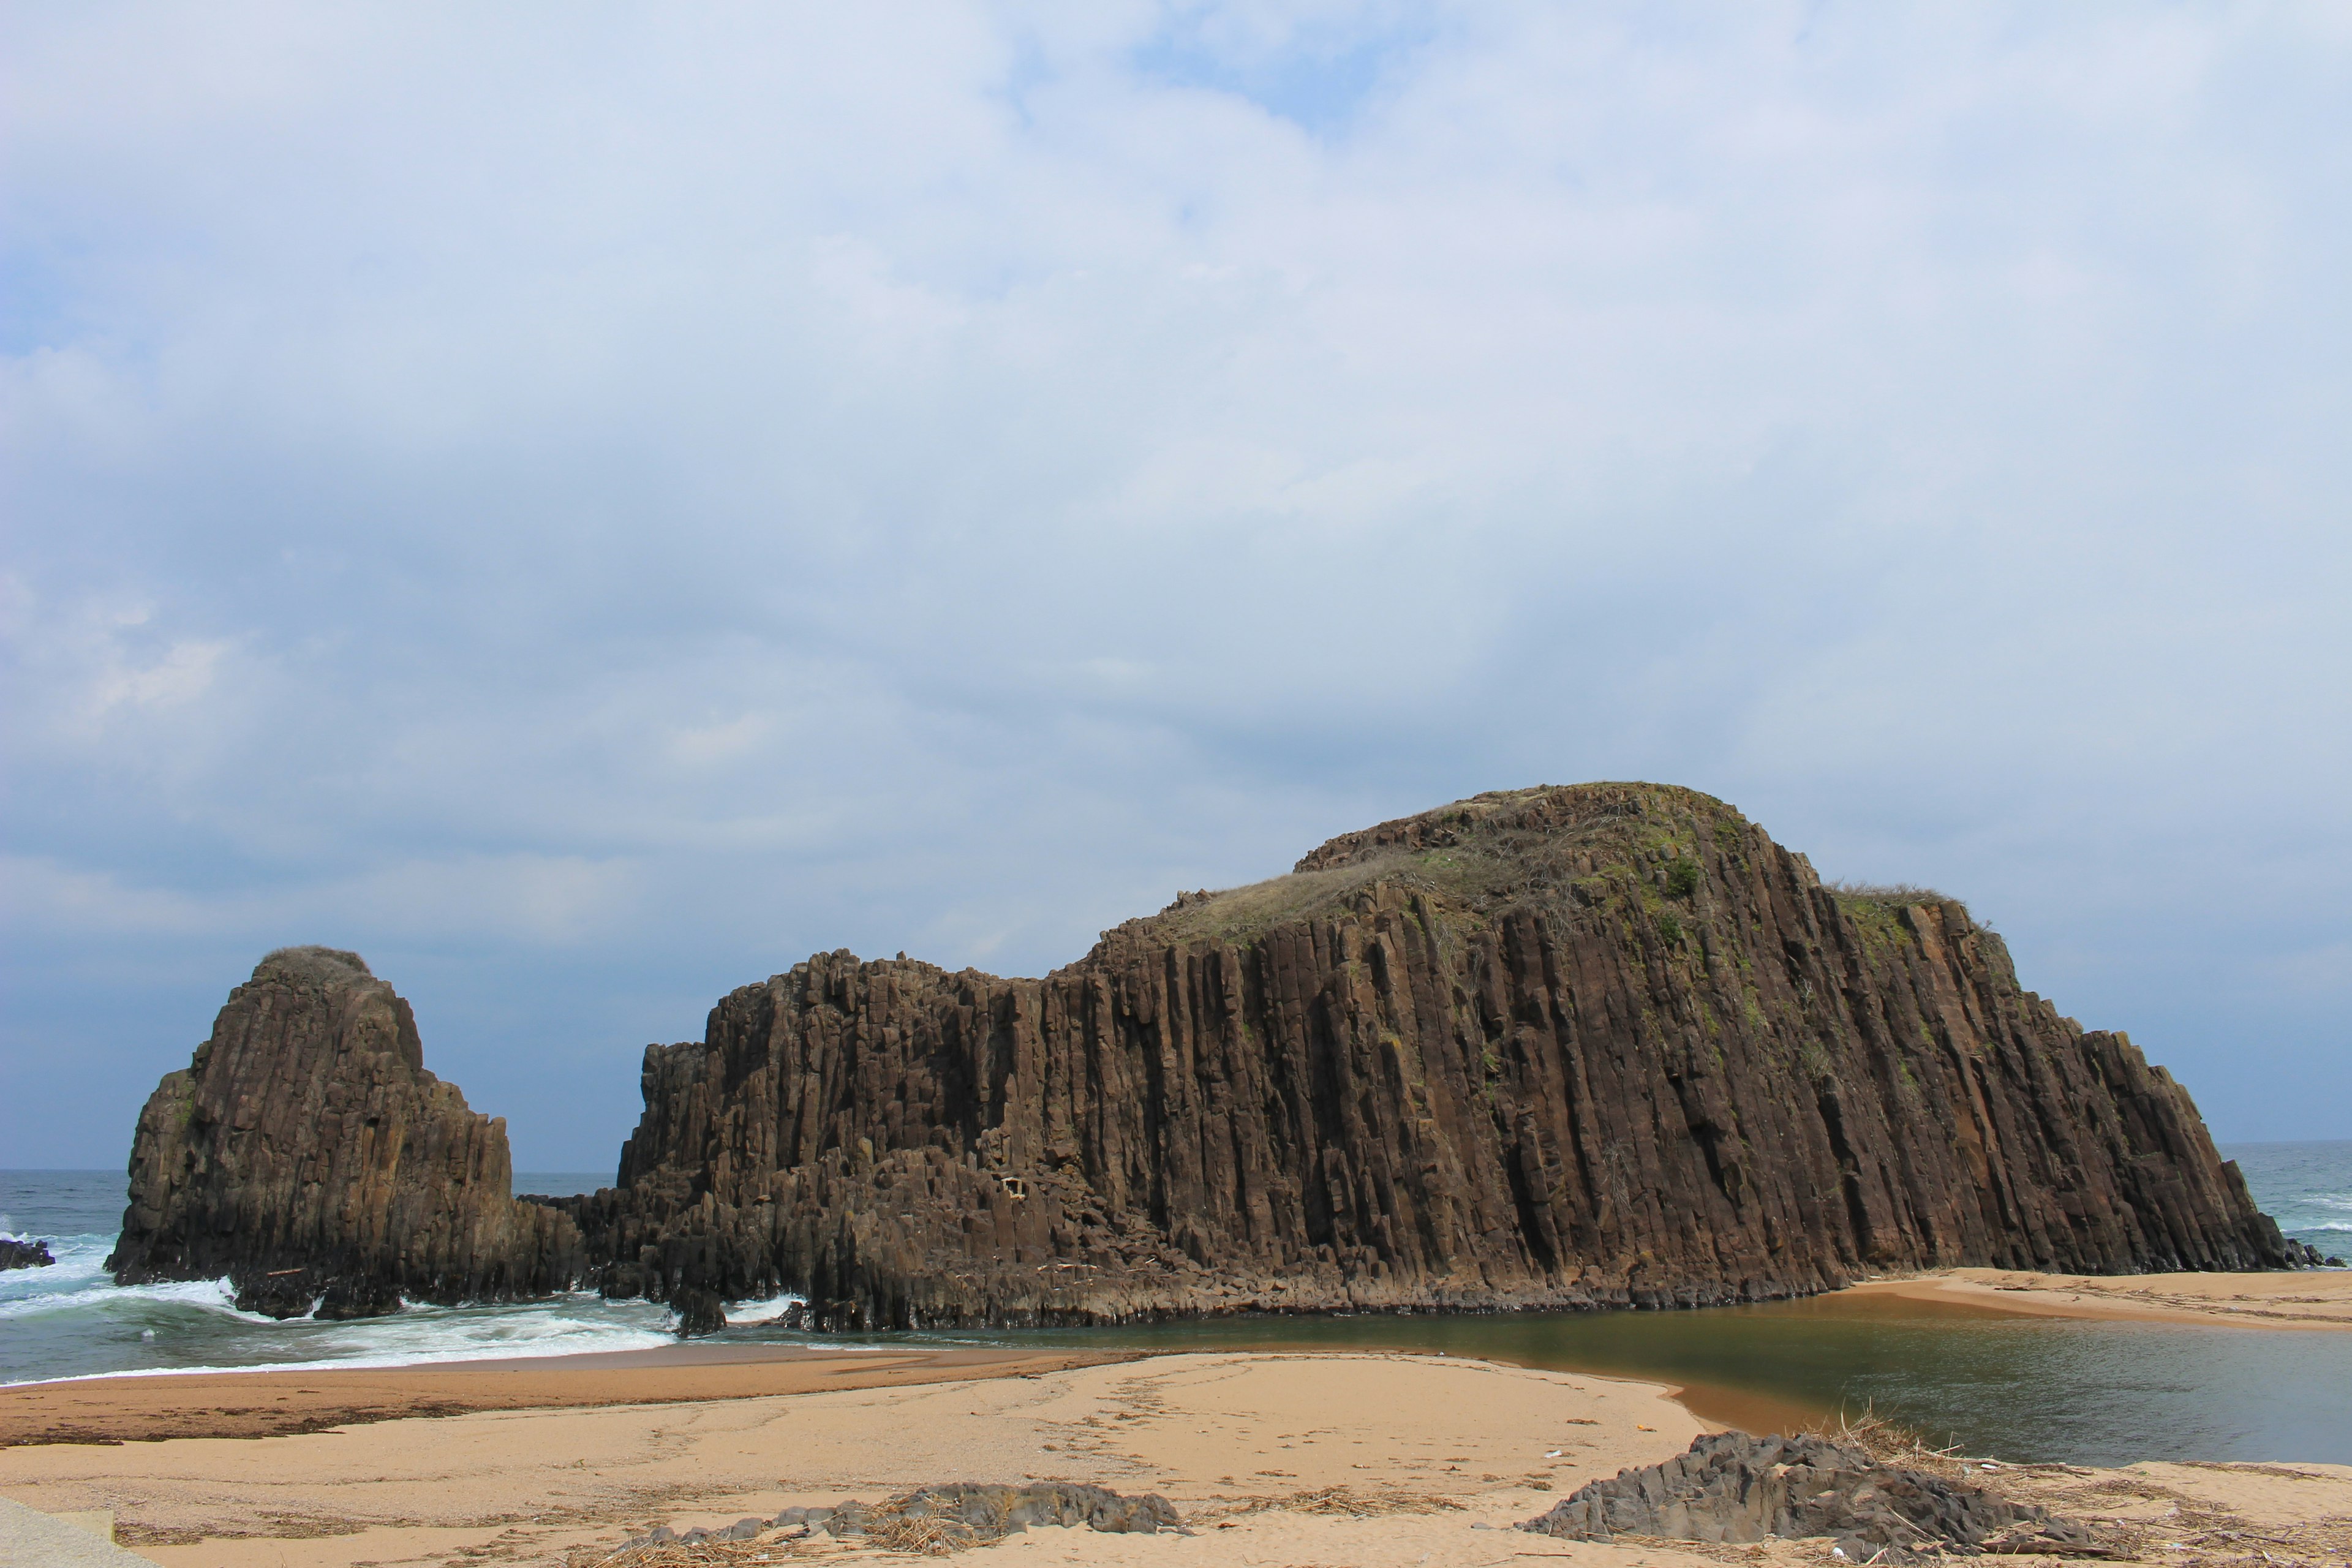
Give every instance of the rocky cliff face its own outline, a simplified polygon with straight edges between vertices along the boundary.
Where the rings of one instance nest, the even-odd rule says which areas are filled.
[[[1110,932],[1084,960],[1038,981],[824,954],[719,1002],[701,1042],[647,1050],[643,1113],[613,1191],[569,1201],[607,1291],[695,1300],[801,1290],[822,1324],[1081,1321],[1217,1310],[1710,1304],[1818,1291],[1874,1269],[1971,1264],[2095,1272],[2279,1267],[2297,1259],[2212,1144],[2188,1095],[2119,1034],[2085,1030],[2018,984],[2000,939],[1935,895],[1842,895],[1727,805],[1678,788],[1606,784],[1493,794],[1330,841],[1275,882],[1179,901]]]
[[[314,946],[272,952],[230,996],[189,1068],[165,1075],[140,1118],[130,1165],[131,1202],[110,1268],[118,1283],[230,1277],[240,1307],[278,1316],[363,1317],[394,1309],[402,1296],[441,1302],[540,1294],[571,1282],[583,1272],[582,1239],[568,1215],[512,1199],[505,1122],[471,1112],[459,1090],[426,1071],[411,1009],[354,954]]]

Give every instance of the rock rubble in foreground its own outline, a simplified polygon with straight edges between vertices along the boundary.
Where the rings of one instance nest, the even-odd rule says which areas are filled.
[[[1015,1485],[953,1483],[920,1488],[872,1506],[851,1499],[833,1507],[791,1507],[768,1519],[751,1515],[729,1526],[677,1532],[666,1525],[625,1541],[614,1555],[618,1559],[659,1547],[756,1540],[772,1530],[792,1530],[803,1537],[817,1532],[902,1552],[933,1554],[997,1542],[1033,1526],[1083,1527],[1107,1533],[1186,1532],[1175,1508],[1160,1494],[1125,1495],[1096,1486],[1062,1482]]]
[[[1992,1552],[2095,1557],[2110,1554],[2086,1527],[2032,1505],[2014,1504],[1979,1489],[1874,1460],[1862,1450],[1814,1436],[1757,1436],[1736,1431],[1699,1436],[1682,1457],[1588,1484],[1519,1530],[1562,1539],[1607,1542],[1621,1535],[1729,1543],[1759,1542],[1767,1537],[1830,1537],[1850,1563],[1912,1563],[1934,1557]]]
[[[2117,1033],[2088,1031],[2019,984],[2000,938],[1934,893],[1839,891],[1728,805],[1666,785],[1597,784],[1495,793],[1331,840],[1269,883],[1181,898],[1042,980],[824,953],[719,1001],[700,1041],[646,1049],[643,1113],[611,1189],[573,1199],[509,1200],[505,1130],[425,1069],[409,1008],[354,955],[309,948],[272,954],[232,996],[189,1070],[167,1076],[140,1121],[117,1279],[231,1277],[259,1310],[356,1314],[421,1300],[489,1300],[583,1284],[675,1304],[688,1331],[721,1326],[725,1301],[799,1293],[809,1329],[1104,1321],[1213,1312],[1696,1306],[1810,1294],[1881,1271],[1969,1265],[2089,1273],[2279,1268],[2311,1260],[2255,1208],[2183,1089]]]

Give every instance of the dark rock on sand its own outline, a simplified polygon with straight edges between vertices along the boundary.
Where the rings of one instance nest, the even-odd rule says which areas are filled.
[[[110,1267],[118,1283],[230,1277],[241,1308],[278,1316],[368,1317],[396,1310],[403,1296],[442,1303],[538,1295],[571,1283],[584,1266],[579,1234],[567,1215],[512,1199],[505,1122],[472,1112],[458,1089],[425,1070],[411,1007],[352,952],[310,946],[271,952],[230,996],[188,1068],[166,1075],[142,1113],[131,1159],[131,1201]]]
[[[1948,1482],[1926,1473],[1876,1462],[1862,1450],[1813,1436],[1758,1436],[1732,1432],[1696,1438],[1685,1455],[1587,1485],[1518,1529],[1564,1539],[1605,1542],[1622,1535],[1721,1542],[1752,1542],[1767,1537],[1831,1537],[1850,1561],[1910,1563],[1930,1555],[2027,1552],[2063,1555],[2105,1555],[2087,1528],[2032,1506],[2011,1503],[1978,1488]]]
[[[0,1236],[0,1270],[51,1267],[56,1260],[45,1241],[35,1239],[16,1239]]]
[[[1875,1271],[1969,1264],[2092,1273],[2282,1268],[2298,1259],[2217,1151],[2187,1093],[2119,1034],[2084,1029],[2018,983],[2003,943],[1956,901],[1919,890],[1838,890],[1725,803],[1671,786],[1601,784],[1496,793],[1331,840],[1271,883],[1180,900],[1108,933],[1086,958],[1039,981],[825,953],[719,1001],[700,1042],[647,1049],[642,1121],[623,1151],[617,1188],[570,1200],[609,1294],[806,1295],[812,1327],[1093,1321],[1238,1310],[1694,1306],[1814,1293]]]

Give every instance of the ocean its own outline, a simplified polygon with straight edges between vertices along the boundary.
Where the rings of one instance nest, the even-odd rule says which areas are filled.
[[[2018,1318],[1957,1308],[1832,1299],[1693,1312],[1253,1318],[1123,1329],[979,1331],[825,1338],[785,1331],[778,1321],[789,1300],[730,1304],[729,1340],[870,1347],[917,1341],[1170,1348],[1384,1347],[1486,1355],[1533,1365],[1650,1377],[1712,1391],[1719,1407],[1816,1414],[1872,1409],[1977,1453],[2102,1465],[2147,1458],[2352,1460],[2352,1334]],[[652,1348],[672,1342],[666,1309],[576,1293],[537,1303],[452,1309],[415,1306],[389,1318],[356,1322],[277,1321],[237,1311],[223,1281],[116,1289],[103,1271],[125,1200],[119,1173],[0,1172],[0,1231],[49,1240],[57,1266],[0,1274],[0,1384],[137,1373],[325,1365],[372,1366]],[[2259,1202],[2290,1234],[2331,1255],[2352,1252],[2352,1141],[2228,1145]],[[521,1173],[518,1191],[558,1194],[593,1190],[603,1173]]]

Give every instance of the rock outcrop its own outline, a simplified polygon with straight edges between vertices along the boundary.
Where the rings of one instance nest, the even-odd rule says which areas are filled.
[[[53,1267],[56,1261],[46,1241],[30,1238],[13,1238],[0,1235],[0,1271],[20,1268]]]
[[[1698,1436],[1686,1453],[1659,1465],[1629,1469],[1583,1487],[1519,1530],[1561,1539],[1608,1542],[1620,1535],[1731,1543],[1830,1536],[1849,1563],[1915,1563],[1948,1555],[2014,1554],[2101,1556],[2111,1554],[2084,1526],[2033,1505],[2012,1503],[1982,1489],[1876,1460],[1860,1449],[1811,1436],[1760,1437],[1737,1431]]]
[[[1723,802],[1675,787],[1602,784],[1496,793],[1332,840],[1274,882],[1178,901],[1109,932],[1084,960],[1037,981],[824,954],[719,1002],[700,1042],[647,1049],[642,1115],[612,1190],[571,1201],[597,1277],[612,1295],[807,1296],[813,1326],[1074,1321],[1246,1310],[1692,1306],[1813,1293],[1870,1271],[1967,1264],[2091,1272],[2280,1267],[2300,1260],[2216,1151],[2187,1093],[2119,1034],[2085,1030],[2018,984],[2001,940],[1936,894],[1838,890]]]
[[[241,1308],[281,1316],[357,1317],[394,1310],[403,1297],[445,1303],[541,1294],[576,1280],[584,1265],[580,1236],[569,1216],[512,1198],[505,1122],[471,1112],[459,1090],[426,1071],[411,1008],[354,953],[309,946],[271,952],[230,996],[189,1068],[166,1074],[142,1113],[130,1163],[131,1201],[110,1267],[118,1283],[229,1277]]]

